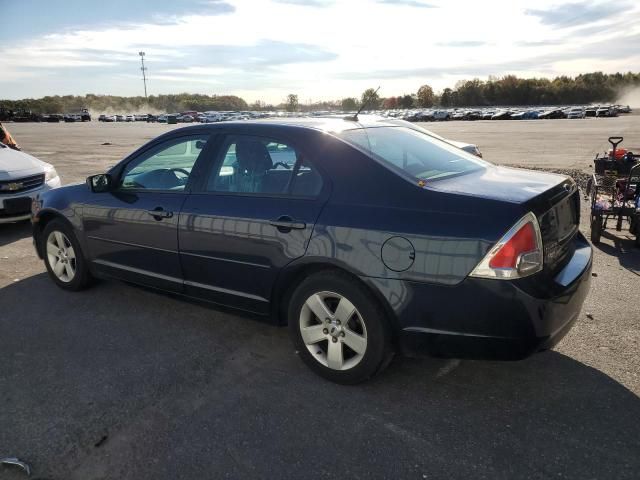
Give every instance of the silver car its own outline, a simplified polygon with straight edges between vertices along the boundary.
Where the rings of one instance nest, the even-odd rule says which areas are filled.
[[[29,219],[31,211],[31,200],[39,193],[61,186],[61,180],[53,166],[23,152],[10,149],[0,142],[0,223],[9,223]]]

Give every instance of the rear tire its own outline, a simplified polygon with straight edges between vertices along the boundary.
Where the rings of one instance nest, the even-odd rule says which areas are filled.
[[[60,288],[71,291],[79,291],[89,286],[93,280],[88,268],[88,264],[85,258],[80,245],[71,227],[65,222],[55,218],[45,226],[42,236],[44,263],[51,278]]]
[[[370,378],[386,367],[393,354],[389,324],[378,302],[368,289],[348,275],[338,271],[325,271],[313,275],[304,280],[292,294],[288,307],[288,322],[291,336],[296,349],[302,359],[314,372],[328,380],[341,384],[354,384],[362,382]]]

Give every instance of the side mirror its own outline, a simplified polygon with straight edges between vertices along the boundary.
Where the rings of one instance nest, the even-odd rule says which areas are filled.
[[[95,193],[100,193],[107,192],[111,190],[113,185],[113,180],[111,174],[96,174],[88,177],[86,182],[90,190]]]

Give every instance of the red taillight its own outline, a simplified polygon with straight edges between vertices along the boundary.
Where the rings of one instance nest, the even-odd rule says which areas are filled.
[[[507,279],[520,278],[540,271],[543,267],[542,240],[537,218],[530,212],[522,218],[499,240],[472,272],[470,276],[501,279]]]
[[[533,225],[529,222],[522,227],[494,254],[489,263],[490,268],[516,268],[519,256],[524,253],[532,252],[537,249],[536,242],[536,234]]]

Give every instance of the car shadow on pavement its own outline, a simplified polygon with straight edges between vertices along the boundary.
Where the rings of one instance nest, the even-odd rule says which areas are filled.
[[[383,374],[365,384],[348,387],[328,383],[308,370],[293,351],[286,330],[115,282],[103,282],[84,292],[70,293],[57,289],[43,273],[0,289],[0,365],[0,456],[16,456],[31,462],[35,476],[54,479],[297,478],[600,478],[636,478],[640,463],[640,398],[608,375],[553,350],[520,362],[503,363],[429,359],[396,359]]]
[[[27,220],[22,222],[14,223],[0,224],[0,247],[13,243],[17,241],[31,236],[31,223]]]
[[[612,241],[613,245],[601,242],[597,246],[602,252],[617,258],[621,266],[639,276],[640,276],[640,248],[635,246],[635,238],[627,232],[619,232],[603,231],[602,236]]]

